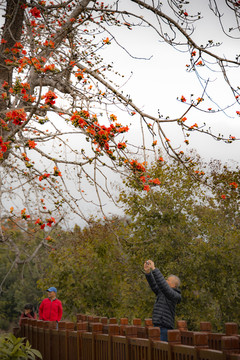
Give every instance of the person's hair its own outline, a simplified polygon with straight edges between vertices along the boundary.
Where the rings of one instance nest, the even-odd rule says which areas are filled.
[[[179,289],[181,282],[178,276],[172,274],[167,277],[170,278],[170,277],[174,278],[174,281],[177,289],[178,287]]]
[[[26,304],[24,307],[25,310],[29,309],[29,310],[33,311],[33,305],[31,304]]]

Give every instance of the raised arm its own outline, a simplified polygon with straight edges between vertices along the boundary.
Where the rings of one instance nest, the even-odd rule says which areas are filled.
[[[151,269],[152,264],[151,260],[149,260],[144,263],[144,265],[145,275],[149,285],[152,291],[158,296],[159,290],[158,286],[151,272],[152,267]]]

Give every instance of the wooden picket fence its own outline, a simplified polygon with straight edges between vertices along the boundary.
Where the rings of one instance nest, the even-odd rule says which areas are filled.
[[[141,319],[134,319],[130,325],[127,318],[120,319],[119,324],[116,318],[109,319],[78,314],[76,323],[60,321],[56,330],[56,323],[45,321],[29,319],[23,319],[21,327],[14,330],[15,335],[27,338],[34,349],[38,349],[42,355],[44,360],[240,360],[240,336],[238,333],[238,325],[235,323],[225,323],[225,333],[213,333],[211,330],[211,324],[207,322],[200,323],[200,331],[196,332],[188,331],[186,321],[178,321],[177,325],[178,329],[168,331],[168,342],[164,342],[160,341],[160,329],[152,326],[152,319],[145,319],[143,327]]]

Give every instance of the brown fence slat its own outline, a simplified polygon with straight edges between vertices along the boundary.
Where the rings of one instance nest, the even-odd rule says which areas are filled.
[[[85,360],[92,360],[93,358],[93,348],[92,333],[86,332],[82,332],[81,335],[81,349],[82,359]]]
[[[45,328],[44,331],[44,360],[52,360],[51,353],[51,345],[52,341],[51,336],[51,329],[49,328]]]
[[[44,339],[44,335],[45,329],[42,327],[38,327],[42,325],[40,324],[38,324],[37,329],[37,348],[40,352],[42,354],[43,360],[45,355],[44,351],[45,349]]]
[[[70,331],[68,332],[67,341],[67,352],[68,356],[67,359],[70,360],[79,360],[78,356],[79,354],[78,348],[79,348],[78,342],[79,340],[78,336],[77,331]]]
[[[220,352],[221,348],[221,342],[222,336],[225,336],[225,334],[221,333],[209,333],[208,336],[208,344],[209,348],[215,350],[219,350]]]
[[[199,349],[198,352],[198,360],[226,360],[226,355],[220,351],[211,349]]]
[[[56,329],[51,329],[51,346],[50,350],[51,356],[51,360],[53,359],[56,360],[60,360],[60,348],[59,341],[60,343],[59,331]]]
[[[67,358],[67,331],[65,330],[58,330],[59,342],[59,360],[66,360]]]
[[[153,341],[151,342],[152,352],[152,360],[170,360],[170,354],[171,356],[170,349],[171,348],[170,346],[167,342],[157,341]]]
[[[144,339],[130,338],[129,341],[129,359],[134,360],[151,360],[151,345],[149,340],[148,339]]]
[[[109,350],[110,345],[109,340],[110,339],[109,335],[105,334],[95,334],[94,341],[94,347],[95,359],[93,360],[111,360],[109,356],[110,353]]]
[[[197,360],[197,350],[194,346],[190,346],[178,344],[174,345],[171,345],[170,351],[171,355],[171,360]]]
[[[111,359],[118,360],[130,360],[128,352],[128,339],[124,336],[123,336],[114,335],[110,337],[111,345]]]

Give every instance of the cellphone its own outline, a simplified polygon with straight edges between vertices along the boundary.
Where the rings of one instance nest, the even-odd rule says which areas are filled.
[[[146,261],[146,264],[149,265],[150,265],[149,261]]]

